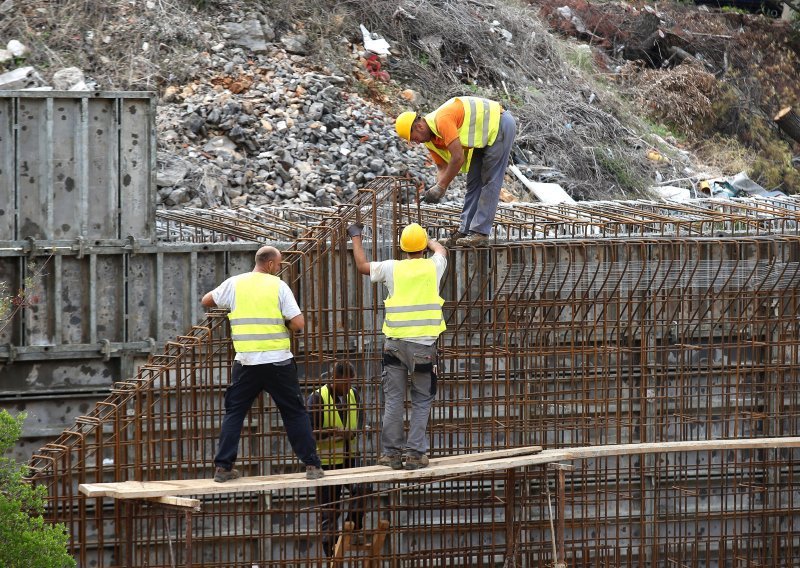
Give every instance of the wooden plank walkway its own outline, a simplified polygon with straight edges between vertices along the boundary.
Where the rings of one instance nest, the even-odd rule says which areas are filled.
[[[224,483],[217,483],[210,479],[155,481],[132,481],[109,483],[80,484],[79,491],[89,497],[109,497],[117,499],[144,499],[174,496],[190,496],[268,491],[371,482],[412,482],[434,478],[476,474],[492,471],[558,462],[626,455],[719,450],[768,449],[800,447],[800,437],[763,438],[607,445],[547,450],[534,446],[444,457],[431,459],[429,467],[417,470],[394,470],[381,466],[372,466],[328,471],[323,479],[307,480],[304,473],[246,477]]]

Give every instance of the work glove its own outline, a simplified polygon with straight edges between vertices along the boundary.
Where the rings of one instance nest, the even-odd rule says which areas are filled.
[[[438,184],[433,184],[422,196],[422,202],[434,204],[439,202],[445,193],[445,189],[441,188]]]
[[[360,236],[365,226],[361,223],[354,223],[347,228],[347,232],[350,237]]]

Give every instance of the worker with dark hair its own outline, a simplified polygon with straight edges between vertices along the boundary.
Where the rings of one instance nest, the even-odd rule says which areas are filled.
[[[424,144],[428,149],[437,167],[436,183],[428,189],[422,197],[422,201],[429,203],[438,203],[455,177],[461,172],[467,173],[465,198],[459,227],[448,240],[448,245],[480,246],[487,243],[499,201],[500,192],[516,132],[516,121],[498,102],[483,98],[466,96],[452,98],[431,113],[421,116],[411,111],[402,112],[397,118],[395,124],[396,131],[400,137],[408,141]]]
[[[223,418],[217,454],[213,460],[216,466],[214,481],[223,482],[239,478],[241,473],[232,467],[237,457],[241,430],[247,413],[256,399],[264,391],[268,392],[279,409],[291,446],[298,457],[306,466],[306,478],[317,479],[324,475],[297,376],[297,367],[290,349],[290,332],[301,332],[306,323],[291,289],[277,276],[281,265],[281,253],[273,246],[263,246],[256,252],[254,271],[228,278],[220,286],[204,295],[200,303],[207,308],[219,307],[229,309],[231,336],[236,354],[232,372],[232,381],[225,393],[225,414]]]
[[[332,379],[312,393],[307,400],[307,404],[323,469],[330,470],[358,467],[362,465],[355,443],[356,434],[364,429],[364,411],[359,391],[351,384],[356,375],[352,363],[339,361],[334,367]],[[317,502],[320,507],[322,543],[326,556],[333,555],[338,521],[346,509],[345,522],[352,522],[356,532],[351,542],[356,545],[364,543],[363,529],[366,512],[364,496],[371,492],[370,484],[346,484],[320,487],[317,492]],[[345,489],[349,496],[346,506],[342,501]]]
[[[400,239],[400,248],[407,253],[407,259],[369,262],[363,249],[360,223],[349,226],[348,233],[352,239],[355,264],[359,273],[370,276],[372,283],[384,282],[389,294],[385,301],[383,367],[382,385],[385,404],[381,436],[381,456],[377,463],[396,469],[419,469],[428,465],[428,441],[426,433],[430,410],[436,391],[436,340],[446,327],[442,310],[443,300],[439,294],[439,287],[447,266],[447,250],[435,240],[429,239],[425,230],[415,222],[403,228]],[[403,417],[406,391],[410,384],[411,408],[407,438],[405,434]],[[434,252],[430,258],[424,258],[427,250]]]

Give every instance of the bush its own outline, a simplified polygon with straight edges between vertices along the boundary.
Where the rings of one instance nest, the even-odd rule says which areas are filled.
[[[24,479],[27,468],[6,457],[0,457],[0,540],[3,544],[0,548],[0,566],[7,568],[63,568],[75,566],[75,561],[67,552],[68,535],[63,524],[51,525],[47,524],[42,516],[45,506],[46,489],[42,486],[33,486]],[[0,412],[0,456],[4,455],[15,445],[21,434],[25,414],[21,413],[14,417],[4,410]]]

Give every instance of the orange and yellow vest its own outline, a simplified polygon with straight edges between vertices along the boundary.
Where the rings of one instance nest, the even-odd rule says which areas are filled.
[[[234,309],[228,315],[231,327],[231,335],[236,353],[248,352],[290,350],[290,335],[279,307],[279,291],[281,280],[276,276],[259,272],[252,272],[236,280],[234,287],[235,294]]]
[[[444,300],[439,296],[436,266],[432,259],[418,258],[399,261],[394,264],[393,275],[394,289],[392,295],[385,300],[385,316],[382,331],[387,338],[397,339],[428,337],[438,337],[446,328],[442,310]]]
[[[436,110],[426,115],[424,119],[435,136],[440,137],[435,120],[438,111],[455,100],[460,100],[464,108],[464,120],[458,130],[460,143],[465,149],[465,160],[460,171],[466,174],[471,163],[473,149],[487,147],[494,143],[498,133],[502,108],[498,102],[478,97],[456,97],[447,101]],[[449,163],[452,156],[448,150],[437,147],[431,142],[425,142],[426,147],[440,156]]]

